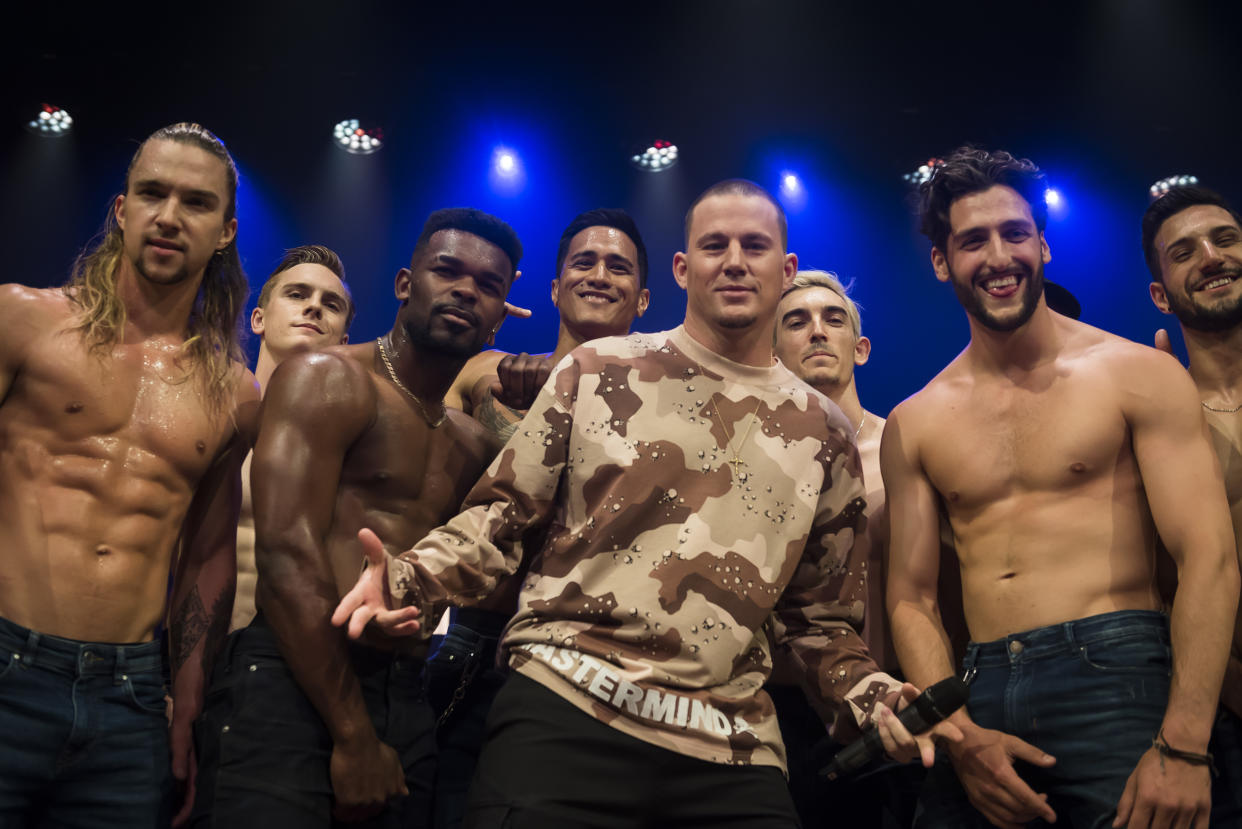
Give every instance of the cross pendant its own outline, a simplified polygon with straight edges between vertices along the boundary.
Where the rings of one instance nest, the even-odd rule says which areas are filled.
[[[726,462],[733,467],[734,475],[739,477],[740,473],[740,467],[745,465],[745,462],[735,455],[732,460]]]

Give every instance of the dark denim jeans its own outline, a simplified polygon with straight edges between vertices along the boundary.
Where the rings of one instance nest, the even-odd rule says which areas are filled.
[[[1167,703],[1172,661],[1167,616],[1151,611],[1119,611],[1011,635],[1003,639],[969,646],[963,664],[968,674],[975,670],[967,708],[973,720],[981,726],[1010,733],[1055,756],[1057,763],[1047,770],[1018,762],[1016,770],[1036,792],[1047,793],[1060,827],[1110,827],[1126,781],[1161,726]],[[985,827],[989,825],[969,804],[947,756],[941,756],[929,774],[920,801],[919,827]]]
[[[1214,727],[1210,750],[1214,755],[1214,763],[1220,774],[1213,779],[1211,827],[1242,827],[1242,719],[1222,707]]]
[[[166,827],[171,817],[172,782],[159,643],[121,644],[82,642],[41,634],[0,618],[0,827]]]
[[[438,829],[457,829],[463,822],[468,792],[486,735],[486,719],[495,698],[506,678],[506,672],[496,666],[499,637],[510,616],[469,608],[453,609],[452,622],[445,636],[428,658],[424,676],[428,699],[439,721],[437,727],[438,765],[434,801],[434,826]]]
[[[199,761],[197,795],[191,825],[198,827],[277,829],[284,827],[326,827],[331,825],[332,793],[329,766],[333,743],[323,720],[297,683],[280,653],[275,634],[260,613],[250,625],[231,634],[215,669],[195,735]],[[351,663],[361,685],[366,705],[379,739],[395,750],[404,765],[409,796],[393,799],[380,816],[349,827],[428,827],[435,754],[432,714],[421,690],[421,661],[359,646],[350,646]]]

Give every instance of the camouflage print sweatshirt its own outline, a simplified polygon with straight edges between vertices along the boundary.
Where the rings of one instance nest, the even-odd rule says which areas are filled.
[[[533,558],[504,641],[512,668],[539,682],[600,721],[639,739],[708,761],[784,766],[784,753],[771,701],[761,688],[772,667],[767,631],[774,629],[814,697],[861,725],[877,698],[901,687],[876,667],[855,630],[864,615],[865,565],[851,554],[865,504],[860,464],[849,423],[835,406],[778,364],[764,369],[730,362],[698,344],[680,327],[668,332],[596,340],[577,349],[561,361],[515,434],[467,498],[462,513],[390,564],[389,587],[396,599],[425,608],[446,600],[465,605],[482,596],[525,555]],[[522,534],[538,525],[548,528],[541,550],[521,550]]]

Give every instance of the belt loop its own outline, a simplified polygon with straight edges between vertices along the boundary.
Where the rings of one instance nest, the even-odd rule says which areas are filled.
[[[34,666],[36,663],[37,653],[40,648],[41,633],[30,629],[26,642],[20,654],[20,661],[29,666]]]
[[[969,685],[973,680],[977,672],[976,665],[979,652],[979,646],[971,642],[967,647],[965,655],[963,659],[963,674],[962,678],[965,683]]]
[[[1068,621],[1061,624],[1065,639],[1071,649],[1080,651],[1080,647],[1076,640],[1075,631],[1075,621]]]
[[[114,661],[114,685],[120,685],[124,681],[128,679],[127,670],[127,661],[124,647],[119,646],[115,648]]]

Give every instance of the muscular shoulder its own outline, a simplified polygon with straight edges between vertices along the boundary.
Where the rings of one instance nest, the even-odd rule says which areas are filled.
[[[498,364],[504,357],[509,356],[507,352],[493,349],[481,352],[470,358],[461,369],[444,398],[446,406],[460,410],[466,410],[470,402],[472,392],[478,383],[482,380],[496,374]]]
[[[267,399],[307,410],[341,411],[362,407],[374,408],[375,390],[372,375],[361,352],[370,352],[374,347],[370,343],[353,346],[335,346],[315,352],[299,354],[284,360],[274,373],[268,387]]]
[[[33,336],[47,331],[50,323],[71,321],[74,313],[74,305],[61,289],[40,289],[14,283],[0,285],[0,329],[5,337]]]

